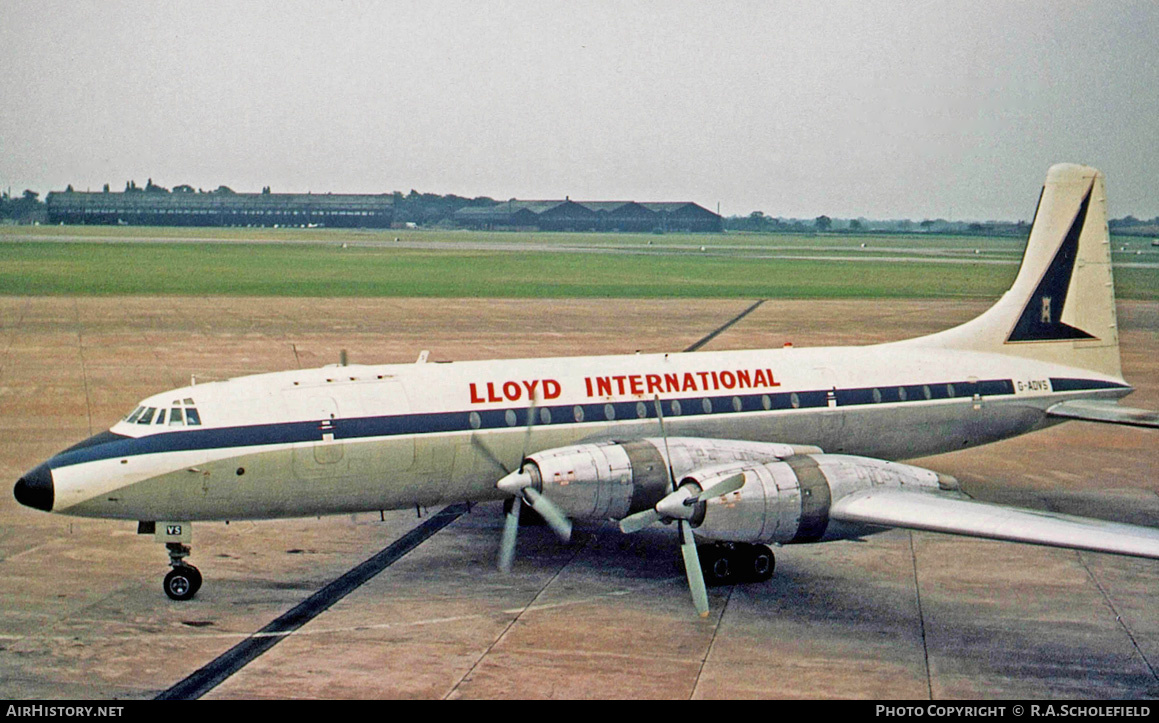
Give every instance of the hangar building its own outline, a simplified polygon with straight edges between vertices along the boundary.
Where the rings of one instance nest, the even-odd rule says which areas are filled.
[[[692,202],[574,201],[569,199],[555,200],[521,201],[514,200],[489,207],[467,207],[455,212],[452,218],[459,225],[470,228],[496,230],[507,229],[535,229],[547,231],[596,231],[649,232],[653,231],[720,232],[723,228],[722,217]]]
[[[50,192],[46,198],[47,223],[104,225],[306,227],[389,228],[396,220],[395,194],[314,194],[236,193],[224,188],[213,192],[128,190],[124,192]],[[450,214],[450,220],[459,227],[494,230],[526,229],[547,231],[682,232],[720,232],[723,228],[722,217],[692,202],[576,201],[566,198],[562,200],[513,200],[488,206],[467,205]]]
[[[206,226],[307,226],[389,228],[394,220],[393,195],[236,193],[220,190],[208,193],[196,192],[153,193],[149,192],[50,192],[45,199],[48,223],[111,225]]]

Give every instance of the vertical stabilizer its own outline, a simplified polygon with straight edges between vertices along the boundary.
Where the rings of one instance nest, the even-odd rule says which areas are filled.
[[[1058,164],[1049,169],[1018,275],[1011,289],[989,310],[977,318],[956,328],[912,341],[925,346],[1000,353],[1068,365],[1121,378],[1121,373],[1103,173],[1089,167],[1075,164]]]

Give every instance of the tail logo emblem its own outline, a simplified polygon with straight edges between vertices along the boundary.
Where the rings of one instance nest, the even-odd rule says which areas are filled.
[[[1065,340],[1096,339],[1093,335],[1061,321],[1078,253],[1078,244],[1086,219],[1094,183],[1088,190],[1066,235],[1022,312],[1006,342],[1031,342]],[[1053,311],[1052,298],[1060,298],[1057,317]]]

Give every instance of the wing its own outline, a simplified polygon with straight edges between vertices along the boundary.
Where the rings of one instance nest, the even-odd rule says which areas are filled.
[[[966,500],[929,491],[910,491],[898,489],[871,489],[851,494],[834,503],[830,511],[830,519],[848,522],[924,530],[992,539],[1159,559],[1159,529],[1150,528],[1046,512],[1008,507]]]
[[[1073,400],[1056,404],[1047,409],[1047,415],[1089,421],[1159,428],[1159,412],[1134,408],[1122,407],[1111,401],[1089,400]]]

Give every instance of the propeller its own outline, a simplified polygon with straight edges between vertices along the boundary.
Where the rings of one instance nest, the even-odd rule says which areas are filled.
[[[702,618],[707,617],[709,613],[706,587],[690,520],[696,513],[696,506],[707,499],[728,494],[742,487],[745,482],[745,474],[737,473],[701,492],[696,484],[686,484],[672,491],[657,503],[653,509],[639,512],[624,518],[620,523],[621,531],[627,533],[636,532],[657,521],[674,520],[679,522],[680,545],[686,576],[695,607]]]
[[[707,490],[699,491],[696,485],[677,486],[659,396],[655,395],[654,400],[661,435],[664,443],[669,475],[669,493],[650,510],[646,510],[624,518],[619,525],[624,533],[635,532],[657,521],[674,520],[679,522],[680,546],[688,585],[698,614],[703,618],[708,616],[709,608],[706,588],[690,520],[695,514],[697,504],[711,497],[726,494],[740,488],[744,483],[744,474],[735,475],[714,485]]]
[[[723,496],[740,489],[745,483],[745,474],[739,473],[723,480],[696,494],[690,485],[685,485],[675,492],[668,495],[659,502],[653,508],[636,513],[621,520],[619,525],[622,532],[629,534],[637,532],[652,524],[666,520],[689,519],[694,516],[696,505],[711,498]]]
[[[513,495],[512,504],[505,518],[499,553],[498,566],[502,572],[510,572],[513,564],[517,540],[521,507],[524,500],[535,510],[565,543],[569,541],[572,527],[570,520],[558,507],[533,487],[537,480],[525,469],[526,459],[536,415],[536,398],[533,393],[528,411],[528,424],[525,434],[519,469],[511,472],[503,464],[498,465],[509,473],[496,483],[499,489]]]

